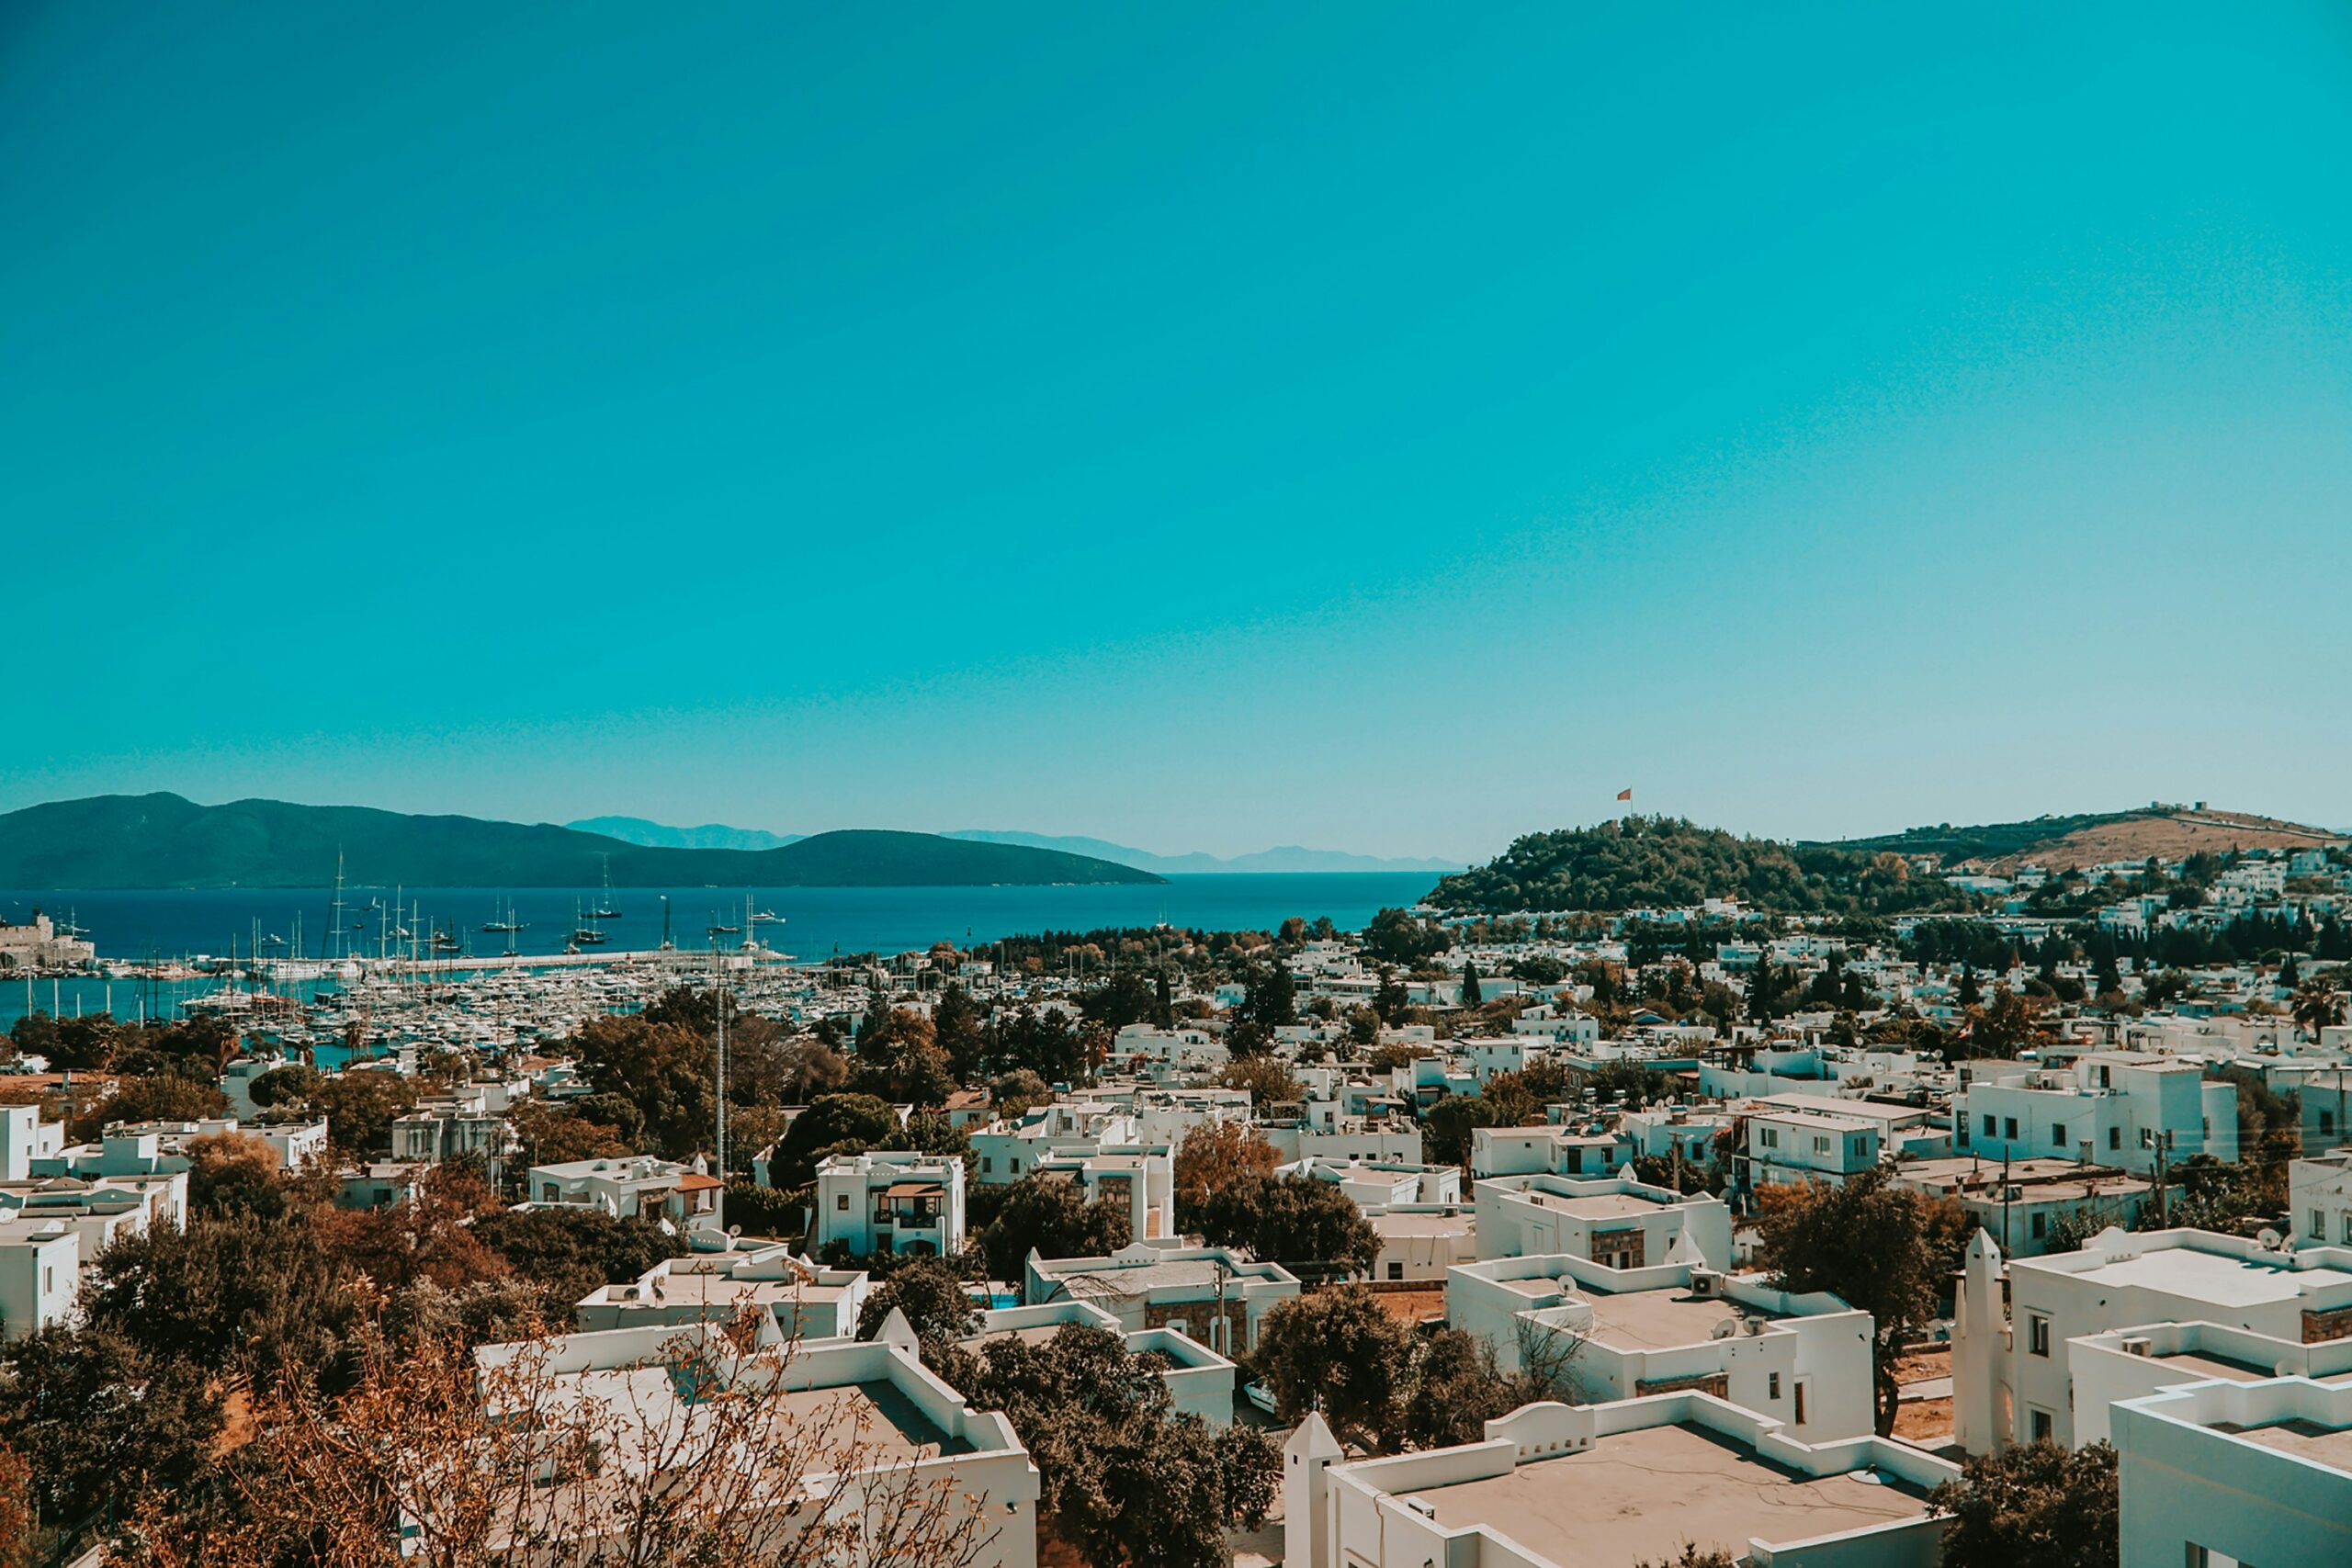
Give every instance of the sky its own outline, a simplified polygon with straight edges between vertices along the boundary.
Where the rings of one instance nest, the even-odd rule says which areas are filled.
[[[1023,829],[1227,854],[1278,843],[1483,859],[1522,832],[1656,808],[1750,832],[1816,838],[2180,799],[2352,827],[2352,11],[2340,4],[1953,6],[401,5],[17,2],[0,10],[0,585],[8,660],[0,804],[154,789],[559,821],[604,812],[763,828]]]

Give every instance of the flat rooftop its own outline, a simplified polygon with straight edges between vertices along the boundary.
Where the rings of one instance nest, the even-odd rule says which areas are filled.
[[[1216,1285],[1217,1261],[1210,1258],[1180,1258],[1091,1268],[1064,1268],[1041,1258],[1038,1267],[1039,1278],[1063,1284],[1073,1297],[1125,1296],[1155,1290],[1195,1290],[1214,1292]],[[1226,1287],[1231,1292],[1274,1278],[1268,1265],[1241,1263],[1226,1266]]]
[[[1812,1479],[1756,1458],[1750,1450],[1701,1428],[1669,1425],[1601,1438],[1589,1450],[1522,1463],[1507,1475],[1403,1494],[1429,1506],[1446,1528],[1487,1526],[1565,1568],[1624,1568],[1629,1562],[1666,1560],[1687,1540],[1744,1555],[1750,1539],[1789,1541],[1926,1516],[1925,1496],[1890,1476],[1881,1484],[1850,1474]]]
[[[2352,1284],[2352,1273],[2331,1268],[2295,1269],[2188,1247],[2154,1249],[2074,1273],[2073,1277],[2115,1287],[2140,1287],[2222,1306],[2244,1307],[2292,1300],[2325,1286]],[[2036,1260],[2026,1259],[2012,1267],[2030,1268]]]
[[[1424,1235],[1466,1235],[1475,1232],[1475,1215],[1468,1213],[1453,1214],[1432,1213],[1400,1213],[1393,1212],[1372,1217],[1370,1223],[1377,1235],[1387,1236]]]
[[[1616,1293],[1578,1292],[1579,1299],[1590,1303],[1594,1314],[1594,1339],[1623,1348],[1657,1349],[1707,1341],[1718,1324],[1742,1315],[1725,1300],[1696,1296],[1685,1288],[1676,1287]],[[1747,1315],[1765,1315],[1752,1311]]]
[[[1667,1206],[1646,1197],[1624,1193],[1566,1196],[1530,1190],[1519,1195],[1537,1206],[1588,1221],[1634,1219],[1657,1213]]]
[[[2352,1428],[2332,1429],[2306,1420],[2297,1419],[2264,1427],[2240,1429],[2224,1425],[2214,1429],[2233,1432],[2244,1439],[2352,1475]]]

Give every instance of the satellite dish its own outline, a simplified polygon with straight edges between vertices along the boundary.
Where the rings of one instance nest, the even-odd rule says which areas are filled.
[[[1718,1321],[1710,1330],[1710,1339],[1720,1340],[1735,1337],[1739,1331],[1739,1320],[1734,1317],[1727,1317]]]
[[[2278,1250],[2284,1239],[2277,1229],[2266,1227],[2258,1233],[2257,1239],[2259,1245],[2267,1250]]]

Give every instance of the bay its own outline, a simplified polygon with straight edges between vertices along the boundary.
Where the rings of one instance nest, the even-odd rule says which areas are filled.
[[[752,891],[749,910],[782,918],[748,926],[742,889],[618,889],[610,896],[616,916],[594,922],[610,939],[599,952],[649,951],[668,933],[680,948],[740,945],[748,928],[763,944],[813,963],[840,953],[917,951],[943,940],[965,948],[1021,933],[1168,924],[1203,930],[1272,930],[1291,915],[1360,930],[1380,908],[1410,906],[1435,886],[1431,873],[1190,874],[1157,885],[920,887],[797,887]],[[409,948],[397,931],[449,931],[467,953],[558,954],[605,897],[603,889],[346,888],[340,931],[335,931],[329,889],[0,890],[0,921],[24,921],[38,908],[84,928],[102,959],[147,960],[251,953],[258,937],[265,957],[290,956],[299,930],[302,956],[366,956]],[[0,981],[0,1027],[28,1010],[96,1011],[109,1001],[123,1014],[134,989],[128,980]],[[481,929],[505,919],[509,909],[525,929],[511,933]]]

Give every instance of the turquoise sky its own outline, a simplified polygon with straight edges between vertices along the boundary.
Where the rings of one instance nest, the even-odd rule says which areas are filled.
[[[154,787],[555,819],[605,811],[770,827],[1025,828],[1223,852],[1294,841],[1379,852],[1489,854],[1519,831],[1613,815],[1612,794],[1747,830],[1812,835],[2189,798],[2352,826],[2352,13],[2312,6],[1131,7],[16,3],[0,10],[0,599],[9,653],[0,803]]]

